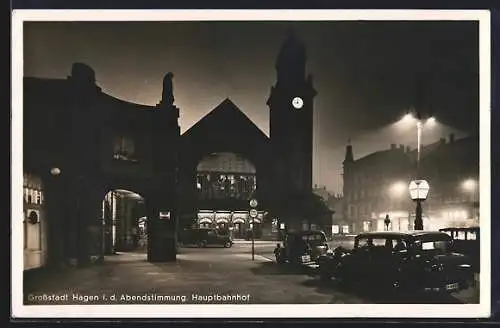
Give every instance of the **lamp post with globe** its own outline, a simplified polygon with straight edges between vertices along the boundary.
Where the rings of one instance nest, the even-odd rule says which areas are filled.
[[[420,164],[422,149],[422,136],[424,127],[430,127],[436,124],[436,120],[433,116],[425,117],[419,111],[411,110],[399,122],[404,125],[416,126],[417,130],[417,147],[416,166],[415,179],[410,184],[410,195],[412,200],[416,202],[414,230],[423,230],[422,207],[422,203],[427,197],[430,188],[428,182],[422,179],[420,169]]]

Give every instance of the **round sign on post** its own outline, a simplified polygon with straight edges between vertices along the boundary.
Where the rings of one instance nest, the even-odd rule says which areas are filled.
[[[254,208],[257,207],[258,203],[259,202],[255,199],[251,199],[249,203],[250,207]]]
[[[258,214],[257,210],[253,209],[251,209],[250,212],[250,214],[249,212],[251,218],[255,218],[259,215]]]

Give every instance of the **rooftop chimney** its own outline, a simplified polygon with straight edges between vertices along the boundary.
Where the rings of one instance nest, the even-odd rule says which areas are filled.
[[[440,138],[440,145],[442,145],[446,144],[446,138]]]
[[[400,150],[403,151],[404,151],[405,147],[403,144],[400,144],[399,147]]]
[[[408,154],[411,150],[411,147],[410,146],[406,146],[406,151]]]
[[[449,135],[449,142],[452,143],[455,141],[455,136],[453,133]]]
[[[397,145],[393,143],[393,144],[390,145],[390,149],[392,150],[396,149]]]

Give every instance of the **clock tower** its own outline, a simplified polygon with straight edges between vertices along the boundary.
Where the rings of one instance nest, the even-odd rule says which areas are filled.
[[[310,193],[312,189],[313,123],[313,102],[316,92],[313,87],[312,77],[306,73],[306,52],[304,46],[293,32],[289,32],[288,37],[282,45],[277,58],[275,66],[277,77],[276,83],[271,89],[267,104],[270,109],[270,138],[274,168],[274,182],[276,190],[281,196],[291,193],[299,194]]]

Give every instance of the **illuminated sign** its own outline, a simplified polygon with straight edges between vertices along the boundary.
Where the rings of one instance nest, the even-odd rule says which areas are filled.
[[[165,220],[169,220],[170,218],[170,212],[160,212],[159,217],[161,218],[159,219]]]

